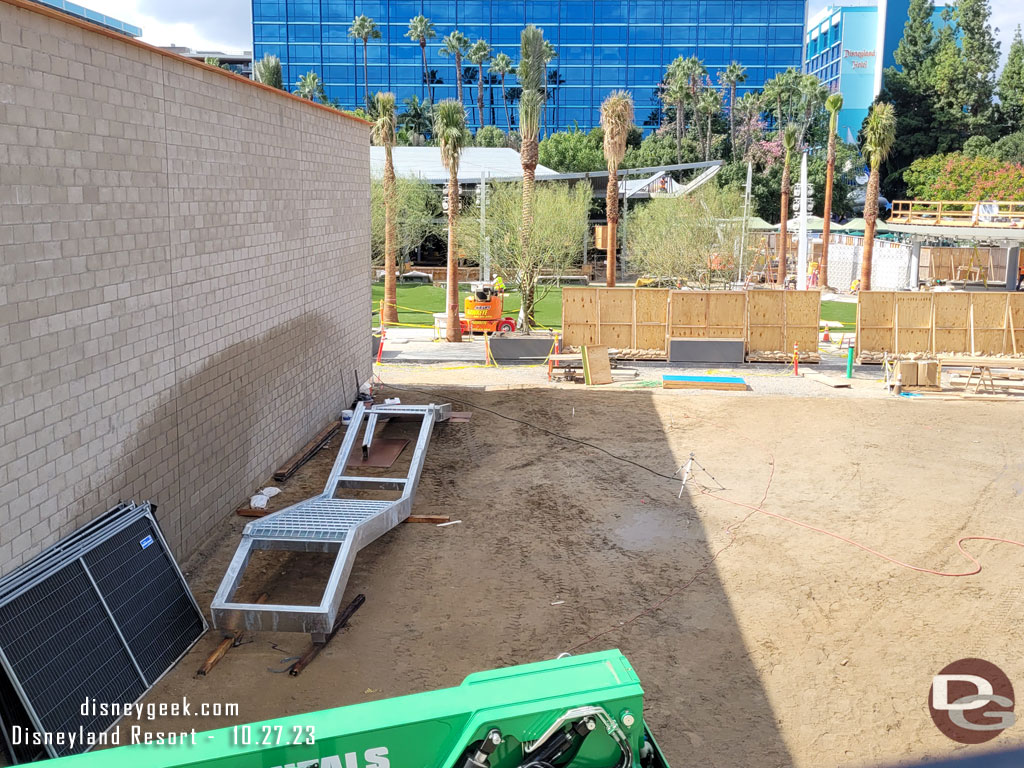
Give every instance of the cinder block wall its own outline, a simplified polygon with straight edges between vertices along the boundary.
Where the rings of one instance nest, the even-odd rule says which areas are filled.
[[[0,0],[0,574],[4,574],[121,499],[153,499],[164,531],[179,558],[189,556],[267,475],[350,402],[355,392],[355,371],[368,378],[370,361],[369,130],[366,123],[94,29],[20,0]]]

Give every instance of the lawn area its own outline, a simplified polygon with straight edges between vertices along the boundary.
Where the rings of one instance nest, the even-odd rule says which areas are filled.
[[[432,312],[444,312],[445,290],[439,286],[423,285],[399,285],[397,289],[399,310],[399,323],[432,327]],[[536,307],[536,320],[544,327],[561,328],[561,289],[543,287],[540,291],[546,291]],[[853,330],[856,320],[856,303],[823,300],[821,304],[821,319],[842,322],[846,328]],[[504,315],[516,317],[520,306],[519,293],[513,292],[505,296]],[[383,283],[374,283],[372,287],[373,307],[377,309],[384,292]],[[467,295],[469,291],[460,291],[460,310]]]
[[[399,323],[422,325],[429,327],[433,325],[432,313],[445,311],[445,290],[439,286],[425,285],[398,285],[397,290],[397,302],[399,309]],[[538,301],[535,314],[535,326],[554,327],[561,327],[561,289],[545,286],[538,289]],[[520,296],[516,291],[504,296],[504,312],[506,316],[517,317],[520,307]],[[372,287],[373,309],[377,310],[384,293],[383,283],[374,283]],[[460,293],[460,312],[462,309],[464,300],[470,293],[463,289]]]

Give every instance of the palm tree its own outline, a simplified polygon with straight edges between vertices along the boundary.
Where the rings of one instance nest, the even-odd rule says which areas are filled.
[[[666,87],[676,91],[676,97],[673,101],[676,108],[677,136],[677,145],[681,141],[681,137],[686,134],[686,120],[685,103],[689,90],[688,77],[685,70],[687,60],[679,55],[668,67],[666,73]]]
[[[419,43],[421,50],[423,73],[423,83],[426,89],[426,94],[430,101],[434,100],[433,89],[429,80],[426,52],[427,40],[436,38],[436,32],[433,24],[430,19],[420,14],[410,20],[408,30],[404,36]]]
[[[300,98],[312,101],[323,100],[324,96],[323,85],[315,71],[309,71],[296,82],[297,94]]]
[[[466,36],[457,30],[455,30],[442,38],[441,55],[446,57],[450,56],[454,56],[457,76],[456,80],[457,86],[457,97],[459,102],[463,104],[463,89],[462,82],[463,78],[462,65],[462,59],[469,48],[470,42]]]
[[[619,216],[619,192],[617,174],[619,166],[625,155],[627,138],[634,119],[633,104],[630,94],[624,91],[615,91],[606,98],[601,107],[601,123],[604,133],[603,149],[609,174],[606,190],[606,200],[608,244],[606,274],[606,285],[612,288],[615,284],[616,272],[617,228]]]
[[[736,138],[735,133],[735,112],[737,104],[736,94],[737,84],[744,82],[747,78],[746,69],[740,64],[732,61],[720,75],[723,86],[729,88],[729,111],[730,133],[730,148],[735,147]]]
[[[697,130],[699,144],[704,145],[703,131],[700,120],[696,118],[698,98],[703,87],[704,79],[707,74],[707,70],[701,60],[694,56],[683,60],[679,68],[679,72],[686,82],[688,89],[688,99],[694,107],[695,116],[694,123]]]
[[[528,261],[532,246],[533,214],[533,203],[536,167],[538,163],[538,139],[540,127],[540,116],[545,104],[546,47],[542,29],[530,25],[521,31],[520,62],[516,73],[521,87],[519,102],[519,127],[521,142],[520,150],[523,173],[522,204],[522,218],[520,234],[520,247],[523,261]],[[524,316],[521,330],[528,334],[530,330],[529,318]],[[521,291],[530,292],[535,287],[531,284],[520,285]],[[532,306],[524,295],[522,306]]]
[[[713,119],[720,114],[722,106],[720,93],[715,88],[708,88],[702,91],[695,106],[696,113],[707,119],[706,131],[704,131],[704,157],[705,161],[710,159]],[[700,121],[695,119],[695,124],[700,125]]]
[[[775,104],[776,128],[780,132],[786,124],[793,119],[792,108],[793,101],[800,93],[799,87],[802,76],[791,67],[765,83],[763,90],[763,96],[766,102]]]
[[[736,107],[737,114],[740,118],[741,126],[746,126],[743,144],[743,150],[738,155],[734,147],[733,156],[734,160],[738,157],[745,158],[752,142],[752,129],[760,118],[763,108],[762,95],[757,93],[748,93],[738,99]]]
[[[459,209],[459,191],[458,172],[461,154],[467,140],[465,109],[461,101],[445,99],[433,107],[433,133],[438,142],[443,165],[449,173],[448,189],[448,220],[446,317],[446,341],[453,342],[462,342],[458,302],[458,253],[456,239],[456,225]]]
[[[866,291],[871,289],[871,274],[874,236],[878,213],[879,177],[881,165],[887,160],[895,143],[896,125],[895,108],[890,104],[882,102],[873,105],[865,123],[863,131],[864,139],[862,151],[870,166],[870,174],[865,197],[864,216],[865,222],[864,243],[859,290]]]
[[[392,152],[396,139],[395,94],[377,92],[375,96],[376,118],[373,125],[371,138],[374,143],[385,148],[385,163],[383,179],[383,189],[385,213],[384,272],[384,304],[381,319],[382,327],[398,322],[396,278],[397,259],[396,254],[396,183]]]
[[[283,79],[280,59],[276,56],[270,54],[266,54],[263,58],[254,65],[254,71],[255,79],[259,82],[274,88],[283,89]]]
[[[789,211],[790,169],[791,157],[797,146],[797,130],[795,125],[786,125],[783,135],[783,144],[785,151],[781,187],[781,199],[780,203],[781,215],[779,238],[779,245],[777,249],[778,258],[777,283],[780,288],[784,288],[787,270],[788,235],[787,227]]]
[[[816,76],[809,74],[801,75],[797,83],[797,93],[799,97],[801,117],[800,128],[797,139],[799,144],[803,145],[806,132],[810,125],[816,113],[824,104],[830,93],[829,89]]]
[[[403,101],[405,108],[398,118],[401,125],[406,131],[424,136],[429,133],[431,126],[431,107],[430,102],[421,102],[417,96],[413,95]]]
[[[490,72],[500,76],[501,80],[502,98],[506,117],[507,129],[510,134],[512,129],[505,84],[505,79],[506,75],[513,71],[513,63],[510,57],[504,53],[498,53],[492,60],[489,69]]]
[[[359,15],[354,20],[348,31],[348,37],[362,41],[363,45],[364,93],[364,100],[367,111],[371,111],[371,104],[368,85],[368,39],[381,39],[381,32],[372,18],[364,15]]]
[[[467,55],[468,60],[477,66],[478,70],[478,83],[477,104],[481,128],[487,124],[484,109],[483,91],[484,79],[484,63],[491,58],[491,48],[485,40],[479,39],[472,46]]]
[[[819,284],[825,288],[828,284],[828,261],[832,203],[836,152],[836,144],[839,112],[843,105],[843,95],[837,92],[830,95],[825,102],[825,106],[830,116],[829,125],[827,156],[826,179],[823,216],[822,252],[819,269]]]

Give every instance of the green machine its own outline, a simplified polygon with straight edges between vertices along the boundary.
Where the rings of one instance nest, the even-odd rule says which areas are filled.
[[[470,675],[457,687],[207,732],[179,734],[160,743],[134,744],[41,763],[55,768],[656,768],[669,767],[643,720],[643,689],[627,658],[614,649]]]

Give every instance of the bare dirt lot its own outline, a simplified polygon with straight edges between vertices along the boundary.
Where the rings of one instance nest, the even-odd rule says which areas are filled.
[[[612,647],[621,648],[637,669],[646,691],[647,718],[673,766],[777,766],[873,765],[951,753],[955,746],[932,725],[926,704],[931,677],[951,661],[973,655],[993,661],[1024,688],[1022,548],[987,542],[967,543],[985,566],[979,575],[953,579],[907,570],[833,538],[760,514],[756,505],[828,529],[907,562],[940,570],[970,570],[953,543],[960,535],[977,534],[1024,540],[1024,409],[1013,403],[947,402],[711,395],[650,390],[606,392],[582,388],[527,390],[437,389],[432,396],[402,391],[403,402],[470,400],[471,422],[437,426],[414,508],[415,514],[450,514],[460,525],[404,524],[359,555],[345,597],[365,593],[366,601],[344,633],[297,679],[278,673],[309,644],[305,636],[260,634],[230,652],[208,678],[193,673],[221,637],[212,630],[148,697],[148,701],[239,702],[240,716],[203,720],[211,728],[455,685],[473,671]],[[206,610],[246,521],[232,516],[208,551],[185,565],[200,603]],[[321,580],[307,562],[266,562],[251,587],[298,592]],[[274,508],[319,492],[337,447],[337,441],[286,484]],[[695,486],[677,500],[680,482],[668,479],[692,451],[725,488],[714,499]],[[594,445],[637,464],[487,412],[483,407]],[[988,745],[1005,747],[1024,740],[1024,726],[1016,726]],[[197,723],[165,720],[144,724],[156,731]]]

